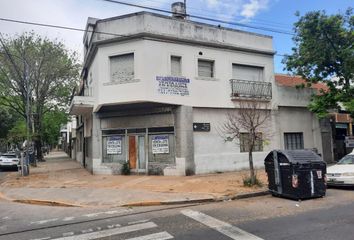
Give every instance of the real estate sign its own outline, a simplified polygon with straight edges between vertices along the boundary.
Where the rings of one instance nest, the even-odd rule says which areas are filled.
[[[153,136],[152,139],[152,153],[155,154],[164,154],[169,153],[169,140],[168,135],[160,135],[158,136]]]
[[[190,79],[182,77],[161,76],[156,76],[156,80],[158,81],[158,92],[159,94],[168,95],[189,96],[189,93],[188,86],[190,82]]]
[[[354,147],[354,136],[346,136],[345,139],[346,147],[349,148]]]
[[[111,136],[113,137],[108,137],[107,142],[107,154],[122,154],[122,137],[118,136]]]

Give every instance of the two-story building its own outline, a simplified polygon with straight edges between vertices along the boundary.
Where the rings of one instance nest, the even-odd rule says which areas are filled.
[[[263,166],[263,160],[268,151],[275,148],[283,148],[287,143],[290,147],[317,148],[321,151],[320,131],[317,126],[318,120],[308,112],[305,119],[300,112],[282,106],[293,103],[288,97],[280,94],[274,81],[273,50],[272,37],[188,20],[183,15],[178,13],[168,16],[145,12],[139,12],[107,19],[88,19],[84,38],[85,58],[80,89],[71,102],[70,113],[77,116],[76,143],[76,157],[91,173],[118,174],[123,164],[128,162],[132,171],[153,174],[176,175],[207,173],[238,170],[248,167],[248,155],[241,141],[237,144],[224,140],[219,131],[226,118],[227,113],[238,111],[239,102],[254,99],[264,102],[267,107],[263,110],[273,112],[269,131],[273,133],[269,143],[257,147],[254,157],[255,166]],[[304,132],[302,146],[293,142],[299,132]],[[299,121],[296,126],[306,129],[300,130],[291,123],[295,119]]]

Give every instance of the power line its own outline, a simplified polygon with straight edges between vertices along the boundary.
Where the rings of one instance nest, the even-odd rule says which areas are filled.
[[[259,27],[246,24],[222,20],[206,17],[188,14],[185,14],[186,17],[189,17],[203,20],[208,21],[220,23],[242,27],[255,29],[265,31],[279,33],[281,34],[294,35],[293,33],[285,31],[272,28],[263,27]],[[122,1],[112,0],[101,0],[103,1],[134,7],[145,9],[149,10],[154,11],[171,14],[173,13],[172,11],[151,7],[144,6],[136,4],[123,2]]]
[[[55,28],[67,30],[84,32],[97,33],[102,34],[115,36],[122,37],[128,37],[128,35],[126,35],[114,33],[105,32],[88,30],[84,29],[77,28],[64,26],[58,25],[47,24],[34,22],[24,21],[12,19],[4,18],[0,18],[0,21],[4,21],[9,22],[18,23],[30,25],[34,25],[38,26]]]

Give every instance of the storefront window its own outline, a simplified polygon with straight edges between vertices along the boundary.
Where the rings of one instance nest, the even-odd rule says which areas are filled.
[[[103,136],[102,140],[103,146],[103,163],[124,163],[126,160],[125,139],[125,137],[121,135],[110,135],[106,136]]]

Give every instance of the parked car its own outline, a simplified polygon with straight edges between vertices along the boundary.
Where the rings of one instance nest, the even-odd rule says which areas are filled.
[[[354,149],[353,152],[345,156],[336,164],[327,168],[327,185],[330,186],[354,186]]]
[[[17,169],[20,159],[19,158],[16,154],[17,153],[5,153],[0,156],[0,168],[15,168]]]

